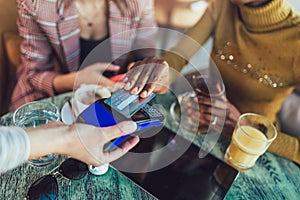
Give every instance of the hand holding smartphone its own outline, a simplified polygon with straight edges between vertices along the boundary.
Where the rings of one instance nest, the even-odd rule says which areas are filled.
[[[115,92],[110,98],[97,100],[81,113],[77,118],[76,122],[89,124],[98,127],[105,127],[114,125],[121,121],[130,120],[134,120],[137,124],[137,130],[133,133],[119,137],[106,145],[103,151],[111,151],[123,144],[134,136],[139,135],[145,132],[150,131],[163,126],[164,116],[156,109],[147,103],[156,95],[153,94],[147,98],[143,99],[137,95],[132,95],[128,92],[122,89]]]

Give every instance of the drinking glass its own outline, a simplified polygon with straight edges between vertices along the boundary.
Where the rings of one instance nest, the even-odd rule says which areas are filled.
[[[197,95],[201,95],[212,98],[213,99],[218,98],[225,97],[225,87],[223,83],[221,81],[207,75],[193,75],[192,78],[193,86],[195,90]]]
[[[58,121],[60,118],[59,110],[56,105],[53,104],[49,102],[40,102],[34,101],[23,105],[16,110],[13,115],[13,121],[15,125],[26,129],[28,127],[36,127],[40,125],[49,123],[51,121]],[[32,165],[40,167],[45,166],[51,163],[57,158],[57,154],[49,154],[36,159],[30,160],[29,161]]]
[[[253,167],[257,159],[265,152],[277,135],[277,131],[275,127],[272,122],[265,117],[254,113],[246,113],[241,115],[236,125],[232,138],[231,142],[225,153],[225,161],[240,171],[244,171],[249,169]]]
[[[217,103],[218,98],[219,100],[225,97],[225,87],[223,83],[219,81],[215,81],[212,77],[211,79],[208,75],[191,75],[191,83],[194,91],[188,91],[177,96],[178,102],[174,102],[170,107],[170,113],[173,120],[176,124],[181,126],[185,129],[191,132],[195,132],[201,134],[206,132],[207,130],[199,124],[200,113],[201,109],[199,106],[198,97],[201,96],[206,99],[207,104],[210,100],[211,111],[213,114],[215,109],[213,104]],[[218,120],[217,116],[213,116],[211,120],[211,125],[215,126]],[[226,115],[226,111],[224,109],[224,116]]]

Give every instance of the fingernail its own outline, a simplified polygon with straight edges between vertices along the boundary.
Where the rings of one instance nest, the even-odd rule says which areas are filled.
[[[142,94],[142,96],[147,96],[148,92],[147,91],[143,91]]]
[[[127,121],[123,122],[119,124],[119,128],[125,133],[131,133],[135,131],[137,127],[136,123],[132,121]]]
[[[123,81],[126,82],[128,81],[128,77],[125,77]]]
[[[127,82],[125,86],[129,88],[131,86],[131,82]]]
[[[132,93],[137,93],[139,89],[140,88],[136,87],[132,90]]]

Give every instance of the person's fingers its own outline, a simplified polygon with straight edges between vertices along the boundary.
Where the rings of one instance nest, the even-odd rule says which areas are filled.
[[[143,67],[143,71],[140,74],[140,75],[136,81],[132,89],[131,93],[134,94],[139,94],[144,88],[146,84],[150,84],[152,83],[148,81],[150,76],[151,76],[151,72],[152,74],[155,67],[155,63],[147,63],[142,65],[148,65]]]
[[[228,113],[229,118],[233,119],[237,121],[237,120],[240,116],[241,114],[235,106],[234,106],[230,103],[228,103],[228,109],[227,107]]]
[[[209,98],[202,98],[194,99],[196,98],[191,98],[187,100],[183,111],[186,116],[190,116],[191,120],[196,123],[200,122],[199,123],[201,127],[207,128],[210,126],[214,131],[221,132],[227,135],[231,135],[233,130],[240,115],[240,112],[231,104],[228,101],[220,99],[212,104],[206,100]],[[219,107],[212,107],[216,105]]]
[[[209,124],[210,120],[211,122],[212,115],[209,113],[201,113],[200,115],[200,119],[201,119],[207,123],[205,124]]]
[[[144,98],[148,96],[152,93],[154,92],[159,93],[163,93],[168,90],[169,86],[169,78],[168,76],[169,72],[168,67],[169,69],[167,62],[162,60],[157,60],[159,61],[156,61],[154,68],[151,73],[147,83],[141,93],[141,97]],[[162,79],[168,79],[163,81],[162,80]]]
[[[202,102],[200,103],[207,105],[211,105],[211,99],[208,97],[200,95],[197,95],[196,99],[195,97],[194,100],[196,103]]]
[[[103,70],[110,71],[116,71],[120,70],[120,66],[118,65],[110,64],[109,62],[108,66],[105,66],[107,67]]]
[[[125,154],[136,145],[139,141],[139,137],[137,136],[136,136],[131,139],[127,141],[120,147],[119,147],[112,151],[103,153],[105,158],[106,158],[106,162],[111,162],[119,158]]]
[[[133,64],[133,63],[128,66],[131,70],[127,72],[124,80],[125,84],[124,90],[131,90],[131,94],[136,94],[140,93],[140,97],[144,98],[148,97],[153,92],[159,93],[163,93],[167,91],[169,86],[169,73],[168,69],[169,67],[166,61],[161,60],[154,57],[146,58]]]
[[[226,128],[227,127],[231,127],[233,130],[234,126],[235,128],[236,122],[230,120],[226,120],[225,123]]]
[[[198,113],[204,114],[208,114],[217,116],[222,117],[225,115],[226,115],[226,109],[221,109],[217,107],[213,107],[209,105],[210,106],[201,103],[199,104],[191,104],[191,102],[188,102],[187,105],[186,109],[187,109],[189,114],[194,115],[196,115]]]
[[[231,121],[236,124],[238,120],[239,116],[234,116],[230,111],[227,116],[228,121]]]
[[[115,82],[114,82],[107,78],[101,75],[102,76],[99,76],[97,83],[98,85],[103,86],[107,86],[111,88],[113,88],[115,86]]]
[[[140,76],[143,71],[143,69],[144,65],[141,65],[141,63],[139,60],[137,63],[136,61],[134,68],[127,72],[126,75],[125,79],[124,80],[125,84],[124,89],[127,90],[131,90]]]
[[[107,140],[108,141],[109,141],[116,138],[120,137],[120,136],[132,133],[136,130],[137,126],[135,122],[131,121],[123,121],[113,126],[102,128],[101,129],[102,133],[106,136]]]
[[[201,113],[210,113],[210,114],[215,116],[222,117],[226,116],[227,113],[225,112],[227,112],[226,109],[222,109],[213,107],[202,106],[204,107],[199,108],[201,109]]]
[[[207,128],[209,123],[206,119],[202,118],[200,118],[199,122],[200,126],[205,127]]]
[[[212,99],[212,106],[216,108],[223,109],[227,109],[227,102],[224,101],[219,99]]]
[[[201,119],[200,115],[193,115],[192,118],[192,120],[196,123],[202,120],[203,121],[207,121],[206,120],[202,118],[203,119]]]
[[[125,87],[123,86],[126,85],[122,82],[116,82],[114,85],[109,88],[111,92],[114,92]]]
[[[190,110],[188,110],[187,113],[185,113],[183,114],[187,116],[185,117],[188,117],[192,119],[193,121],[198,122],[196,121],[208,122],[210,121],[211,115],[210,113],[206,113],[194,112]]]
[[[95,63],[89,66],[89,67],[93,68],[93,70],[103,73],[101,72],[105,71],[118,71],[120,68],[120,66],[109,63],[106,63],[99,62]]]
[[[134,62],[130,64],[130,70],[128,70],[125,74],[125,76],[122,81],[126,84],[131,80],[132,73],[133,74],[138,73],[139,71],[139,69],[133,68],[137,66],[137,63],[140,63],[140,61],[136,61],[138,62]]]
[[[227,107],[227,102],[218,98],[213,98],[202,96],[197,96],[199,105],[200,103],[204,105],[211,106],[213,106],[220,109],[226,109]]]

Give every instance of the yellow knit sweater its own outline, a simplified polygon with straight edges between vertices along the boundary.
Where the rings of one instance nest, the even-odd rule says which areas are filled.
[[[267,117],[271,120],[276,121],[276,114],[287,95],[291,92],[296,85],[300,85],[300,16],[294,12],[290,5],[283,0],[273,0],[269,3],[261,7],[236,6],[228,0],[210,0],[207,8],[203,16],[194,27],[190,28],[185,34],[189,37],[182,38],[176,46],[169,52],[162,56],[169,64],[173,68],[179,71],[186,65],[188,60],[196,53],[204,42],[211,36],[214,38],[211,57],[217,66],[226,87],[226,93],[229,100],[239,109],[241,113],[250,112],[258,113]],[[271,151],[300,163],[300,154],[299,139],[280,133],[269,149]]]

